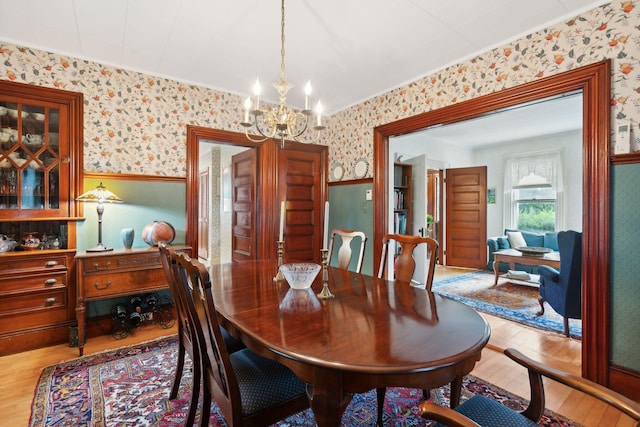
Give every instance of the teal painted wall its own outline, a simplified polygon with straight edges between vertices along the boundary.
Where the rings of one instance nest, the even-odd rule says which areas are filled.
[[[640,262],[638,262],[638,244],[640,240],[640,229],[638,225],[640,217],[640,164],[625,164],[613,166],[612,172],[611,247],[611,326],[612,338],[611,358],[612,362],[618,365],[640,371],[640,359],[637,354],[640,347],[640,312],[638,308],[640,304]]]
[[[329,215],[329,229],[339,228],[364,231],[367,236],[367,240],[365,248],[365,254],[363,262],[362,273],[371,275],[377,272],[377,265],[374,270],[373,255],[373,201],[365,199],[365,190],[373,190],[373,183],[361,183],[363,184],[343,185],[334,185],[329,187],[329,202],[330,206]],[[351,270],[355,269],[356,260],[352,258]],[[336,259],[335,253],[332,259]],[[338,251],[336,247],[334,252]]]
[[[145,225],[154,220],[162,220],[171,223],[176,230],[176,238],[172,244],[184,244],[186,231],[186,183],[182,181],[144,181],[96,179],[84,179],[84,191],[94,188],[101,182],[104,186],[122,199],[124,203],[108,203],[104,204],[102,239],[106,246],[114,248],[124,248],[120,232],[124,228],[134,228],[135,235],[133,247],[138,248],[150,247],[142,239],[141,234]],[[84,250],[95,246],[98,242],[98,220],[96,208],[96,203],[84,203],[84,211],[85,221],[78,221],[76,242],[78,250]],[[127,303],[129,297],[119,298],[89,303],[87,307],[87,318],[111,314],[111,308],[117,303]],[[171,294],[167,291],[159,294]]]
[[[124,228],[134,228],[135,235],[133,248],[149,247],[143,241],[141,236],[144,226],[154,220],[162,220],[171,223],[176,230],[176,238],[173,244],[181,244],[185,243],[186,223],[186,183],[169,181],[142,181],[95,179],[84,179],[84,191],[88,191],[103,182],[104,186],[122,199],[124,203],[105,203],[104,207],[102,231],[103,242],[106,246],[116,248],[124,248],[120,232]],[[96,203],[84,203],[84,211],[85,221],[78,222],[76,243],[79,251],[93,247],[98,243],[98,221],[96,207]]]

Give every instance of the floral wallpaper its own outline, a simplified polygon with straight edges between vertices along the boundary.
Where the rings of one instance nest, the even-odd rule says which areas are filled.
[[[322,142],[329,145],[330,169],[339,162],[344,166],[345,174],[343,180],[355,179],[354,165],[361,158],[373,165],[372,129],[376,126],[490,93],[610,58],[612,62],[612,127],[620,120],[631,120],[636,137],[640,138],[640,12],[637,1],[617,1],[593,9],[557,25],[547,28],[378,96],[336,114],[327,120],[328,130]],[[181,177],[186,175],[185,156],[186,128],[188,124],[241,132],[238,120],[241,116],[243,101],[240,97],[227,93],[15,45],[0,41],[0,79],[9,80],[81,92],[85,94],[84,169],[90,172],[118,173]],[[371,177],[373,172],[368,168],[366,176]]]

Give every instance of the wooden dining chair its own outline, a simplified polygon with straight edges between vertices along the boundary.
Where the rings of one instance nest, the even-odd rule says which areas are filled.
[[[177,397],[184,369],[185,359],[187,353],[192,362],[193,379],[190,402],[185,425],[193,425],[197,411],[197,403],[200,391],[201,377],[201,363],[195,333],[186,310],[185,297],[178,286],[176,275],[177,262],[176,251],[164,242],[158,245],[160,251],[163,268],[176,309],[178,329],[178,357],[176,363],[176,370],[169,398],[173,399]],[[222,333],[229,352],[235,352],[245,347],[241,341],[230,336],[223,328]]]
[[[355,230],[333,229],[330,234],[330,238],[328,252],[328,258],[327,265],[330,265],[332,258],[336,236],[339,236],[341,243],[337,255],[337,267],[343,269],[348,269],[353,255],[353,250],[351,246],[353,240],[359,238],[360,244],[356,266],[354,272],[361,273],[367,237],[364,232]]]
[[[547,366],[531,359],[514,349],[507,349],[503,352],[513,360],[528,369],[531,399],[527,408],[521,412],[516,411],[491,398],[480,395],[475,395],[454,409],[447,408],[428,401],[422,402],[419,406],[419,413],[425,419],[437,421],[451,427],[500,427],[508,425],[513,427],[538,425],[545,409],[545,394],[543,382],[543,376],[591,396],[625,413],[635,421],[635,426],[640,426],[640,404],[612,390],[591,381]]]
[[[422,243],[427,245],[426,259],[417,262],[424,262],[427,267],[426,276],[423,283],[427,290],[431,291],[431,287],[435,270],[438,246],[438,242],[434,239],[428,237],[414,236],[399,234],[388,234],[383,237],[382,244],[382,253],[378,273],[378,278],[384,278],[387,265],[387,259],[389,251],[389,247],[394,241],[398,244],[393,248],[395,257],[394,266],[394,280],[409,284],[413,282],[413,277],[416,266],[416,261],[413,255],[415,248]]]
[[[416,266],[416,261],[413,255],[415,249],[418,245],[423,244],[427,245],[426,259],[417,261],[424,262],[427,267],[426,276],[424,280],[424,285],[427,291],[431,292],[431,290],[435,268],[438,246],[438,242],[434,239],[427,237],[415,236],[399,234],[388,234],[383,237],[382,244],[382,253],[378,273],[378,278],[384,278],[388,260],[389,248],[394,242],[398,244],[394,248],[394,280],[401,283],[421,285],[421,283],[413,281],[413,278]],[[382,421],[386,391],[385,387],[380,387],[376,389],[377,395],[377,407],[378,425],[382,427]],[[427,398],[429,394],[429,390],[423,389],[423,397]]]
[[[202,366],[203,399],[200,426],[208,426],[212,401],[214,398],[227,424],[233,426],[266,426],[308,408],[310,403],[306,393],[306,384],[302,381],[287,367],[273,360],[259,356],[246,348],[233,353],[229,352],[222,335],[212,295],[210,275],[203,264],[185,254],[177,254],[177,262],[179,283],[186,292],[188,310],[194,324]]]
[[[183,298],[178,287],[175,275],[176,261],[176,254],[175,250],[164,243],[158,245],[160,251],[162,264],[166,278],[174,303],[177,315],[178,339],[178,355],[176,365],[176,369],[169,398],[173,399],[177,397],[183,373],[185,361],[185,353],[187,353],[192,361],[193,377],[190,402],[185,425],[189,426],[193,425],[196,413],[200,387],[201,375],[200,370],[201,366],[195,333],[189,320],[184,303]]]

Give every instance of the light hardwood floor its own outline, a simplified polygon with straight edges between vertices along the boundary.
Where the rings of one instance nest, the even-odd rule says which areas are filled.
[[[579,340],[565,338],[563,335],[547,333],[513,323],[493,316],[485,315],[491,326],[491,338],[488,346],[483,352],[482,359],[471,374],[528,399],[528,380],[525,370],[502,354],[501,350],[507,347],[513,347],[538,360],[563,370],[579,375],[581,368],[581,344]],[[0,384],[0,426],[29,426],[30,410],[36,384],[44,367],[77,357],[79,351],[64,344],[7,356],[0,357],[0,370],[2,377]],[[556,383],[546,382],[548,408],[588,427],[621,427],[632,426],[633,422],[626,416],[583,394]],[[176,328],[162,329],[154,325],[147,325],[123,340],[115,340],[109,335],[89,339],[83,352],[87,355],[148,340],[176,332]]]

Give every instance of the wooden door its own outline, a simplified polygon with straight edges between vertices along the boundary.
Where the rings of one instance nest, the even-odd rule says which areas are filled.
[[[429,169],[427,172],[428,177],[427,182],[427,214],[432,215],[432,223],[428,225],[428,231],[427,236],[436,239],[439,243],[437,258],[437,263],[442,264],[444,259],[443,254],[444,247],[443,242],[443,194],[443,170]]]
[[[209,194],[210,188],[209,183],[210,177],[209,168],[199,171],[199,183],[198,190],[199,194],[198,215],[198,249],[197,253],[199,258],[206,260],[208,259],[209,253],[208,249],[209,245]]]
[[[257,258],[256,232],[257,226],[257,204],[256,200],[257,188],[257,150],[247,150],[232,157],[232,196],[232,261],[243,261]]]
[[[486,215],[487,171],[486,166],[450,169],[445,170],[446,176],[445,180],[446,194],[446,265],[453,266],[484,269],[487,263],[486,256]]]
[[[326,155],[326,150],[322,152],[283,149],[279,150],[278,161],[278,203],[284,200],[286,209],[284,235],[284,262],[297,261],[321,262],[321,256],[323,217],[323,210],[325,195],[323,178],[327,176],[323,171],[324,163],[322,155]]]

